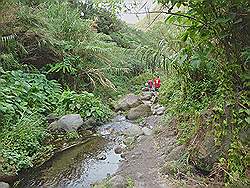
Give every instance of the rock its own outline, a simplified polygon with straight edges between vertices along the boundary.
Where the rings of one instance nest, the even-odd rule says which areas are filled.
[[[88,119],[84,121],[82,128],[87,129],[93,128],[97,123],[97,121],[92,117],[88,118]]]
[[[154,115],[153,115],[151,116],[150,116],[146,118],[145,117],[145,121],[144,125],[147,127],[152,128],[150,127],[154,127],[158,125],[159,125],[160,121],[162,117]]]
[[[101,154],[98,156],[97,155],[98,160],[106,160],[107,157],[105,156],[107,155]]]
[[[181,145],[176,147],[167,155],[167,159],[170,161],[180,160],[178,159],[180,159],[184,152],[185,146],[183,145]]]
[[[123,150],[124,149],[120,146],[117,146],[114,150],[115,153],[117,154],[121,154]]]
[[[123,111],[130,110],[128,109],[136,107],[141,104],[141,102],[140,97],[137,96],[133,94],[129,94],[127,95],[118,101],[117,105],[114,106],[115,111],[119,111],[119,110]]]
[[[0,182],[0,188],[10,188],[10,185],[9,184],[4,182]]]
[[[151,101],[147,101],[143,100],[142,103],[146,105],[151,106],[152,104],[152,102]]]
[[[128,137],[123,141],[126,146],[132,145],[135,141],[135,137]]]
[[[194,143],[194,145],[196,145],[195,151],[197,151],[195,153],[191,153],[192,160],[195,164],[195,168],[207,173],[209,173],[212,169],[214,165],[222,156],[226,154],[230,146],[232,139],[232,134],[228,133],[227,135],[223,137],[220,144],[217,144],[216,141],[215,131],[211,128],[207,129],[200,129],[197,134],[199,135],[195,137],[190,142],[190,143]],[[197,139],[197,137],[199,138],[201,139]]]
[[[151,92],[144,92],[140,97],[141,100],[146,100],[147,101],[151,99],[152,97],[152,96]]]
[[[108,184],[110,184],[112,188],[127,188],[128,186],[128,184],[127,179],[120,175],[117,175],[113,177],[108,181]]]
[[[132,126],[131,126],[125,130],[123,132],[124,135],[128,137],[137,137],[143,134],[143,132],[139,126],[137,125],[132,124]]]
[[[137,171],[136,176],[140,179],[142,179],[143,175],[142,173],[138,172]]]
[[[58,117],[54,114],[49,114],[46,118],[47,122],[50,124],[53,122],[58,120],[60,118]]]
[[[119,114],[115,116],[112,121],[117,122],[121,122],[126,120],[126,117],[123,115]]]
[[[161,107],[160,104],[154,104],[152,107],[152,109],[156,109]]]
[[[55,121],[50,124],[48,128],[51,131],[64,131],[68,132],[75,131],[80,128],[83,124],[83,121],[80,115],[78,114],[69,114],[62,117],[57,121]]]
[[[130,120],[135,120],[142,117],[146,117],[152,115],[151,107],[148,105],[142,104],[138,106],[129,110],[128,115],[127,113],[127,118]]]
[[[165,111],[165,107],[160,107],[155,109],[154,108],[153,113],[155,115],[163,115]]]
[[[127,154],[123,153],[121,154],[121,158],[125,159],[126,155]]]
[[[142,130],[144,134],[144,135],[149,136],[153,134],[153,131],[150,129],[146,127],[143,127]]]

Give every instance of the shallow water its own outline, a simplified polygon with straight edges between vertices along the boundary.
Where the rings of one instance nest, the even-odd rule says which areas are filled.
[[[89,188],[94,182],[100,181],[113,174],[117,171],[122,160],[120,154],[115,154],[114,149],[117,145],[122,145],[123,137],[119,133],[133,125],[123,116],[118,114],[111,122],[100,127],[97,131],[101,135],[92,138],[84,144],[78,145],[57,154],[44,164],[41,167],[32,169],[22,175],[19,182],[15,187],[22,188],[34,187],[36,188],[43,187],[81,188]],[[106,156],[106,160],[101,160],[102,156]]]
[[[97,181],[99,181],[116,172],[119,166],[121,159],[120,155],[114,153],[114,148],[115,142],[107,142],[107,140],[101,137],[96,137],[84,144],[76,146],[60,153],[55,156],[41,167],[39,169],[35,169],[23,175],[22,179],[17,187],[23,188],[32,187],[47,187],[80,188],[87,188]],[[100,160],[98,156],[103,155],[107,156],[105,160]]]

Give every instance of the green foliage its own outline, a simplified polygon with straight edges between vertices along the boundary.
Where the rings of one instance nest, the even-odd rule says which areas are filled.
[[[70,131],[72,132],[67,132],[66,134],[66,138],[69,140],[74,140],[79,138],[79,134],[75,131]]]
[[[31,74],[25,73],[21,71],[7,71],[2,73],[0,77],[0,86],[1,90],[0,93],[0,115],[1,119],[0,124],[2,126],[9,121],[15,123],[15,119],[19,118],[24,114],[31,114],[37,112],[44,114],[47,114],[54,109],[57,102],[57,99],[60,93],[60,87],[58,83],[54,81],[47,80],[45,76],[41,74]]]
[[[165,83],[163,83],[160,96],[161,102],[169,107],[168,109],[171,114],[177,116],[179,129],[180,133],[179,137],[182,142],[188,142],[193,136],[198,134],[196,129],[200,127],[210,127],[215,130],[216,140],[217,144],[221,144],[224,138],[230,138],[231,145],[221,162],[222,168],[225,174],[225,180],[230,183],[241,182],[246,183],[245,175],[245,171],[249,163],[246,158],[248,149],[248,144],[240,139],[240,133],[247,125],[247,118],[249,115],[244,111],[249,108],[249,104],[246,99],[247,88],[246,86],[249,81],[247,61],[249,63],[249,34],[248,30],[249,24],[249,18],[246,17],[249,13],[249,1],[236,1],[233,3],[223,0],[208,1],[204,0],[194,0],[190,1],[182,0],[158,0],[169,8],[166,24],[173,24],[177,25],[181,28],[178,32],[175,40],[174,51],[170,57],[171,60],[168,64],[169,71]],[[214,113],[209,122],[204,121],[192,121],[211,109]]]
[[[109,117],[110,113],[109,109],[97,98],[93,94],[85,92],[81,94],[71,91],[65,91],[61,93],[61,86],[55,81],[51,80],[47,80],[45,76],[41,74],[30,73],[26,73],[22,71],[6,71],[0,69],[1,74],[0,79],[0,132],[1,145],[0,146],[0,155],[3,160],[0,164],[0,170],[6,173],[16,173],[22,169],[33,166],[35,160],[38,160],[39,156],[42,156],[46,149],[51,149],[51,145],[45,146],[44,140],[48,137],[47,128],[47,122],[45,122],[45,117],[51,113],[57,113],[57,115],[64,115],[68,113],[79,113],[84,118],[93,117],[96,121],[103,122]],[[78,138],[78,133],[69,133],[65,136],[70,140]]]
[[[76,113],[80,114],[82,118],[86,119],[92,117],[96,120],[100,122],[106,121],[110,114],[110,110],[97,98],[91,93],[85,92],[78,94],[76,92],[70,91],[64,91],[60,97],[59,96],[58,104],[57,102],[58,107],[55,112],[61,115],[71,113]]]
[[[23,116],[17,119],[16,124],[12,125],[11,123],[6,121],[4,126],[1,130],[0,137],[1,141],[0,148],[0,154],[4,161],[0,165],[0,170],[9,173],[15,173],[21,169],[33,166],[33,162],[36,158],[39,152],[42,152],[48,147],[43,145],[43,141],[46,136],[46,130],[44,126],[44,122],[41,116],[37,114],[28,115],[23,113]]]

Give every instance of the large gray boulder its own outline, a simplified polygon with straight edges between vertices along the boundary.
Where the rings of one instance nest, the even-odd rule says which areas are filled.
[[[133,94],[129,94],[127,95],[118,101],[118,103],[114,106],[115,110],[115,111],[119,111],[119,110],[123,111],[130,110],[128,109],[136,107],[141,104],[141,102],[140,97]]]
[[[83,124],[84,123],[83,120],[79,114],[69,114],[60,118],[59,120],[55,121],[49,125],[48,129],[52,131],[57,131],[59,132],[64,131],[68,132],[75,131],[80,128]]]
[[[147,117],[151,115],[152,115],[151,107],[150,106],[145,104],[142,104],[134,108],[130,109],[127,115],[127,118],[130,120],[135,120],[142,117]]]

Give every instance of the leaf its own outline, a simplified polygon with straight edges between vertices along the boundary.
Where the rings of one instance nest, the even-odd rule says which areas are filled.
[[[250,117],[246,117],[248,118],[245,118],[245,120],[248,124],[249,126],[250,124]]]

